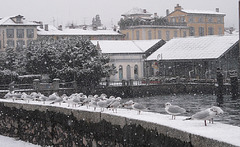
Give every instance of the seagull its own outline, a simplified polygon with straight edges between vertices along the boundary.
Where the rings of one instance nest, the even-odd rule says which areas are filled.
[[[171,105],[171,103],[167,102],[165,105],[165,110],[167,113],[172,115],[172,119],[175,119],[177,114],[178,115],[179,115],[186,112],[186,110],[185,109],[180,107],[176,105]]]
[[[124,103],[123,102],[123,107],[125,107],[127,109],[132,109],[132,105],[135,103],[131,100],[128,101]]]
[[[49,95],[48,99],[45,101],[52,101],[56,100],[59,96],[58,97],[57,93],[52,93],[54,94]]]
[[[97,102],[97,105],[101,108],[101,112],[103,112],[105,107],[106,108],[107,108],[109,104],[108,103],[106,100],[99,100],[101,101]]]
[[[216,106],[214,106],[210,107],[214,109],[215,111],[216,109],[216,116],[219,115],[223,114],[224,112],[221,108]],[[212,117],[209,121],[209,124],[211,121],[213,125],[213,119]]]
[[[42,94],[41,95],[39,99],[44,102],[42,103],[45,104],[45,102],[48,98],[48,97]]]
[[[63,100],[63,98],[61,97],[57,97],[54,101],[49,104],[59,103],[60,106],[61,104],[61,103]]]
[[[112,108],[113,113],[115,109],[116,114],[117,112],[117,108],[120,106],[121,102],[120,104],[121,99],[122,98],[118,97],[112,101],[108,106],[107,108]]]
[[[90,100],[92,101],[89,103],[89,106],[92,106],[94,109],[95,112],[97,105],[97,100],[98,99],[94,98]]]
[[[21,100],[22,99],[27,101],[28,104],[30,100],[33,100],[33,97],[32,96],[27,94],[24,92],[23,92],[21,96]]]
[[[210,120],[215,116],[217,115],[219,110],[217,108],[213,107],[212,107],[210,108],[209,108],[205,110],[198,112],[190,117],[191,118],[187,118],[186,120],[190,120],[194,119],[199,120],[204,120],[205,126],[207,126],[206,120]]]
[[[134,103],[132,106],[133,109],[138,111],[139,116],[140,114],[140,112],[146,110],[147,110],[147,108],[141,104],[137,103]]]

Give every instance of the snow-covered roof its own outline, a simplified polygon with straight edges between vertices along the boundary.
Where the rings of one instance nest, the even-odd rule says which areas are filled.
[[[214,15],[227,15],[224,13],[222,13],[214,11],[202,10],[187,10],[183,9],[180,11],[182,11],[189,14],[207,14],[211,15],[209,14]]]
[[[5,26],[6,25],[10,25],[19,26],[20,24],[20,26],[24,25],[33,26],[37,26],[40,25],[34,22],[28,21],[24,19],[23,18],[21,23],[18,23],[14,22],[12,18],[17,17],[15,16],[10,16],[6,17],[0,18],[0,25]]]
[[[58,36],[65,35],[123,35],[117,32],[118,31],[108,30],[92,30],[86,29],[88,30],[80,29],[72,29],[66,28],[68,29],[59,30],[55,27],[51,25],[48,25],[48,31],[44,30],[46,29],[42,29],[39,27],[38,26],[38,30],[37,34],[40,35],[60,35]]]
[[[145,10],[147,9],[136,8],[134,8],[132,9],[127,12],[121,15],[123,16],[136,15],[153,15],[147,11]]]
[[[102,51],[102,53],[143,53],[154,45],[161,40],[102,40],[96,41],[98,40],[93,40],[91,41],[95,46],[98,43]]]
[[[217,36],[213,35],[215,36],[194,37],[182,38],[178,38],[172,39],[148,57],[147,60],[159,60],[160,57],[163,60],[171,60],[192,59],[214,59],[218,58],[234,45],[239,39],[238,35],[221,36]]]

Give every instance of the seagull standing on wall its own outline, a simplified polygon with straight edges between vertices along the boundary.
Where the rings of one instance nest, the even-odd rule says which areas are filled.
[[[137,103],[134,103],[132,106],[133,109],[138,111],[138,113],[139,115],[141,111],[147,110],[147,108],[141,104]]]
[[[190,118],[185,119],[188,120],[204,120],[205,127],[206,125],[207,127],[207,125],[206,121],[208,120],[212,120],[214,116],[215,117],[217,114],[218,116],[218,110],[219,112],[218,108],[214,107],[210,107],[212,108],[209,108],[205,110],[198,112],[190,117]]]
[[[165,110],[167,113],[172,115],[172,119],[175,119],[177,114],[178,115],[179,115],[186,112],[186,110],[185,109],[180,107],[176,105],[171,105],[171,103],[167,102],[165,105]]]

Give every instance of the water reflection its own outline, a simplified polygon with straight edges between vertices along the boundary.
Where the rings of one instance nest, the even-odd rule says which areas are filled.
[[[221,117],[218,117],[214,120],[224,123],[233,125],[238,126],[240,127],[240,100],[235,99],[235,100],[230,97],[232,96],[224,96],[223,101],[219,101],[215,95],[167,95],[163,96],[159,96],[140,98],[131,98],[133,101],[138,102],[143,104],[147,107],[149,107],[152,112],[156,112],[164,114],[167,114],[164,109],[164,105],[166,102],[170,102],[184,108],[189,112],[183,115],[190,116],[197,112],[208,108],[214,105],[217,106],[220,104],[220,107],[223,109],[224,113]],[[127,101],[130,99],[123,99],[123,101]]]

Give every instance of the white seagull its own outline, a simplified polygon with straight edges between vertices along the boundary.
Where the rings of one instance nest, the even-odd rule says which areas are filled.
[[[205,110],[198,112],[190,117],[190,118],[185,119],[188,120],[194,119],[199,120],[204,120],[204,123],[206,127],[207,125],[206,120],[210,120],[217,115],[218,115],[218,110],[219,112],[218,108],[214,107],[210,107],[212,108],[209,108]]]
[[[138,111],[138,113],[139,115],[141,111],[143,111],[147,110],[147,108],[141,104],[137,103],[134,103],[132,106],[133,109]]]
[[[178,115],[179,115],[186,112],[186,110],[185,109],[180,107],[176,105],[171,105],[171,103],[167,102],[165,105],[165,110],[168,114],[172,115],[172,119],[175,119],[177,114]]]

